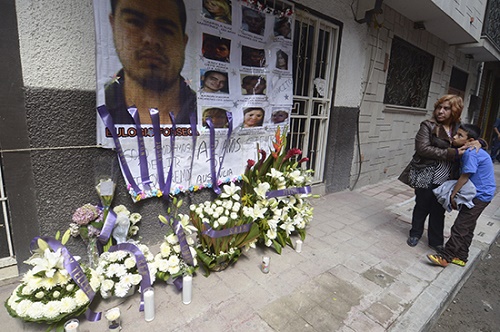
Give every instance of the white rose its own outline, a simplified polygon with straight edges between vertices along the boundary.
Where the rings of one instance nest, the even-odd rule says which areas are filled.
[[[134,258],[130,257],[126,258],[124,264],[127,269],[129,269],[133,268],[136,264],[136,262]]]
[[[42,299],[45,295],[43,291],[40,291],[36,293],[35,296],[37,299]]]

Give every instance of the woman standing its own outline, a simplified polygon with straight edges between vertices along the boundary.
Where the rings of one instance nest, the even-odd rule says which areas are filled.
[[[460,96],[452,95],[443,95],[434,105],[434,111],[431,119],[422,122],[415,139],[415,152],[411,164],[401,175],[399,179],[405,183],[412,185],[415,189],[415,205],[412,217],[412,226],[406,243],[412,247],[417,245],[424,231],[425,220],[429,215],[428,232],[428,245],[439,252],[443,247],[444,214],[446,210],[438,202],[432,190],[448,180],[456,178],[458,167],[458,161],[465,148],[457,149],[452,147],[451,143],[458,126],[463,108],[463,101]]]

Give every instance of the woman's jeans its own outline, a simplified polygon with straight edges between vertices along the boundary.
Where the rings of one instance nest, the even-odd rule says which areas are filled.
[[[424,226],[427,216],[429,216],[428,231],[428,241],[429,245],[434,247],[443,245],[444,238],[443,234],[444,228],[445,210],[442,205],[438,203],[437,199],[432,190],[438,186],[436,185],[429,189],[415,189],[416,199],[416,203],[413,210],[412,223],[412,227],[409,233],[410,237],[414,237],[421,238],[424,230]]]

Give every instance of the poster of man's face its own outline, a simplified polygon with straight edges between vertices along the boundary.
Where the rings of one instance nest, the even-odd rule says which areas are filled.
[[[231,40],[225,38],[219,37],[204,33],[202,37],[203,38],[202,49],[202,53],[203,57],[212,60],[229,63],[230,62]]]
[[[266,63],[265,55],[265,51],[264,49],[260,49],[254,48],[247,46],[242,46],[242,58],[241,63],[243,66],[256,67],[264,67]]]
[[[205,70],[207,71],[202,70],[201,75],[201,92],[208,93],[229,93],[228,82],[228,76],[227,72],[218,71],[214,70]]]
[[[265,15],[258,11],[246,7],[242,7],[242,29],[249,32],[259,35],[263,35],[265,30]]]

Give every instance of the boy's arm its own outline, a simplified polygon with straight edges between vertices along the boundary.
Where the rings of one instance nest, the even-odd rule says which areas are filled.
[[[453,209],[457,209],[457,206],[455,201],[455,197],[456,195],[463,186],[468,180],[469,178],[469,174],[467,173],[462,173],[456,183],[452,191],[450,198],[450,202],[453,208]]]

